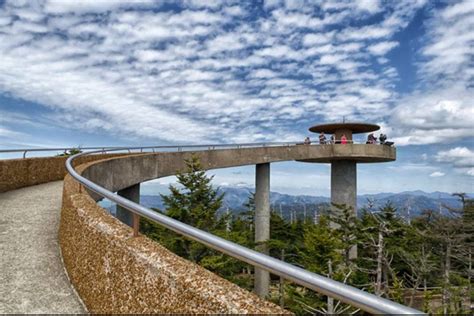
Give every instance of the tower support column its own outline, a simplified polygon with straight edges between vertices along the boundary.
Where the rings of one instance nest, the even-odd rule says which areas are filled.
[[[355,161],[347,160],[334,160],[331,164],[331,203],[338,204],[343,204],[352,208],[355,217],[357,214],[357,166]],[[355,245],[350,249],[349,258],[353,259],[357,258],[357,245]],[[338,210],[333,207],[332,208],[333,213]],[[335,224],[331,223],[334,228]]]
[[[357,178],[357,169],[355,161],[345,160],[336,160],[331,162],[331,202],[337,204],[345,204],[351,207],[356,213],[356,206]]]
[[[140,185],[139,183],[123,189],[118,191],[117,194],[123,197],[136,203],[140,203]],[[119,205],[117,205],[116,212],[116,217],[121,221],[127,225],[133,228],[133,213]]]
[[[263,253],[268,254],[268,247],[265,242],[269,240],[270,236],[270,163],[256,164],[255,199],[255,214],[254,218],[255,224],[255,241],[257,245],[256,249]],[[269,291],[270,276],[269,272],[259,268],[255,268],[254,290],[257,295],[263,298],[267,296]]]

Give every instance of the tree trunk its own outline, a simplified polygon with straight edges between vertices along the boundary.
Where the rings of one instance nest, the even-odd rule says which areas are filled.
[[[469,247],[468,260],[469,260],[468,265],[468,298],[469,306],[473,306],[472,303],[472,286],[471,281],[472,283],[472,247]]]
[[[333,298],[328,296],[327,299],[327,315],[333,315],[334,313],[334,300]],[[331,278],[332,278],[332,262],[330,259],[328,262],[328,277]]]
[[[279,304],[283,309],[284,307],[284,278],[280,276],[279,291]],[[283,248],[281,251],[281,261],[284,261],[285,257],[285,251]]]
[[[443,311],[444,315],[447,315],[449,310],[450,301],[449,296],[449,292],[448,288],[450,283],[450,279],[451,253],[451,244],[449,241],[446,246],[445,262],[444,267],[444,277],[443,298]]]
[[[379,230],[378,238],[377,253],[377,261],[376,278],[375,293],[378,297],[382,295],[382,277],[383,257],[383,234],[381,230]]]

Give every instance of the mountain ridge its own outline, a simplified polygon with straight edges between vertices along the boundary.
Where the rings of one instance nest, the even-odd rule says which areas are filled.
[[[458,209],[462,207],[461,202],[459,198],[448,193],[436,191],[431,193],[420,190],[413,191],[405,191],[398,193],[386,192],[382,193],[358,195],[357,200],[357,206],[359,210],[367,206],[370,201],[374,209],[379,208],[390,202],[397,210],[400,215],[404,217],[415,217],[421,214],[424,209],[437,210],[444,214],[450,213],[446,207]],[[295,195],[286,194],[270,191],[270,201],[273,209],[280,212],[286,218],[290,218],[292,213],[297,214],[295,216],[304,216],[304,212],[308,216],[312,213],[328,208],[330,202],[330,198],[325,196]],[[245,204],[250,196],[254,192],[253,188],[245,187],[222,186],[217,189],[225,194],[223,202],[222,211],[230,210],[234,213],[239,213],[245,210]],[[145,194],[141,196],[141,204],[147,207],[164,208],[160,195]],[[470,193],[467,195],[472,198],[474,194]],[[162,194],[167,192],[160,190]]]

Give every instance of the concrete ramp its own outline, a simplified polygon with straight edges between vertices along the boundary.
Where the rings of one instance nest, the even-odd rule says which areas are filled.
[[[85,313],[85,310],[73,289],[65,273],[60,256],[58,240],[58,232],[60,216],[62,191],[62,181],[48,183],[24,188],[0,194],[0,314],[37,313]]]

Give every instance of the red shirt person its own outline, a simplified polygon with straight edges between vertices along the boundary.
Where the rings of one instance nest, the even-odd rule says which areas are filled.
[[[344,133],[341,138],[341,144],[347,144],[347,139]]]

